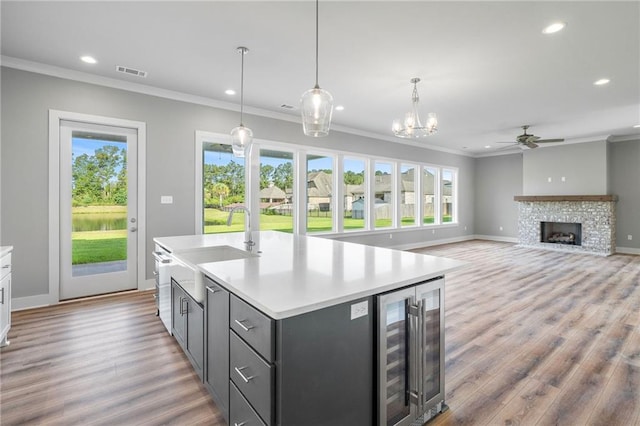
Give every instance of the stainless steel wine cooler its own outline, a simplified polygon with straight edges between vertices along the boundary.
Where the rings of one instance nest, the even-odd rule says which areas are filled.
[[[378,355],[378,388],[379,426],[421,425],[445,409],[444,398],[444,279],[440,277],[407,288],[377,296],[378,329],[377,333]]]

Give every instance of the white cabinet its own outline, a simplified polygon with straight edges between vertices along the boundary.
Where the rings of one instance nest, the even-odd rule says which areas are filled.
[[[1,255],[0,260],[0,347],[7,346],[9,342],[7,338],[11,323],[11,248],[2,247],[0,250]]]

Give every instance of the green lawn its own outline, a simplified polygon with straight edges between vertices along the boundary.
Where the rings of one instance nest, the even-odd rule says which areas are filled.
[[[75,232],[72,236],[72,265],[112,261],[125,260],[127,253],[127,243],[126,230],[120,230],[116,231]]]

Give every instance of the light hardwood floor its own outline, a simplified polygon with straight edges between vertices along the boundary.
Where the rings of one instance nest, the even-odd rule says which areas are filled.
[[[423,249],[415,251],[468,261],[469,266],[446,277],[446,395],[450,410],[434,419],[429,425],[640,425],[640,256],[616,255],[606,258],[522,248],[507,243],[472,241]],[[113,296],[14,313],[9,347],[0,354],[0,425],[33,424],[137,424],[225,424],[174,339],[168,335],[157,317],[150,292]]]

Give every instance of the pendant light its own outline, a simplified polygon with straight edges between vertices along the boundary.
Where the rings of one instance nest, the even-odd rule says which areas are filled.
[[[303,93],[300,101],[303,127],[303,131],[305,135],[315,137],[323,137],[328,135],[330,127],[333,108],[333,97],[329,92],[320,88],[318,84],[318,0],[316,0],[316,82],[314,88],[310,89]]]
[[[240,98],[241,102],[240,109],[240,125],[231,130],[232,142],[232,149],[234,157],[245,157],[250,151],[253,135],[253,133],[251,129],[243,125],[243,112],[244,64],[244,55],[246,55],[249,49],[245,47],[238,47],[237,52],[241,54],[241,81]]]
[[[404,120],[395,120],[392,127],[395,136],[403,138],[417,138],[431,135],[437,132],[437,117],[435,113],[429,113],[427,116],[427,120],[426,125],[423,126],[420,120],[418,108],[419,104],[419,98],[417,88],[417,83],[420,82],[420,78],[411,78],[410,82],[414,85],[412,96],[412,108],[405,116]]]

